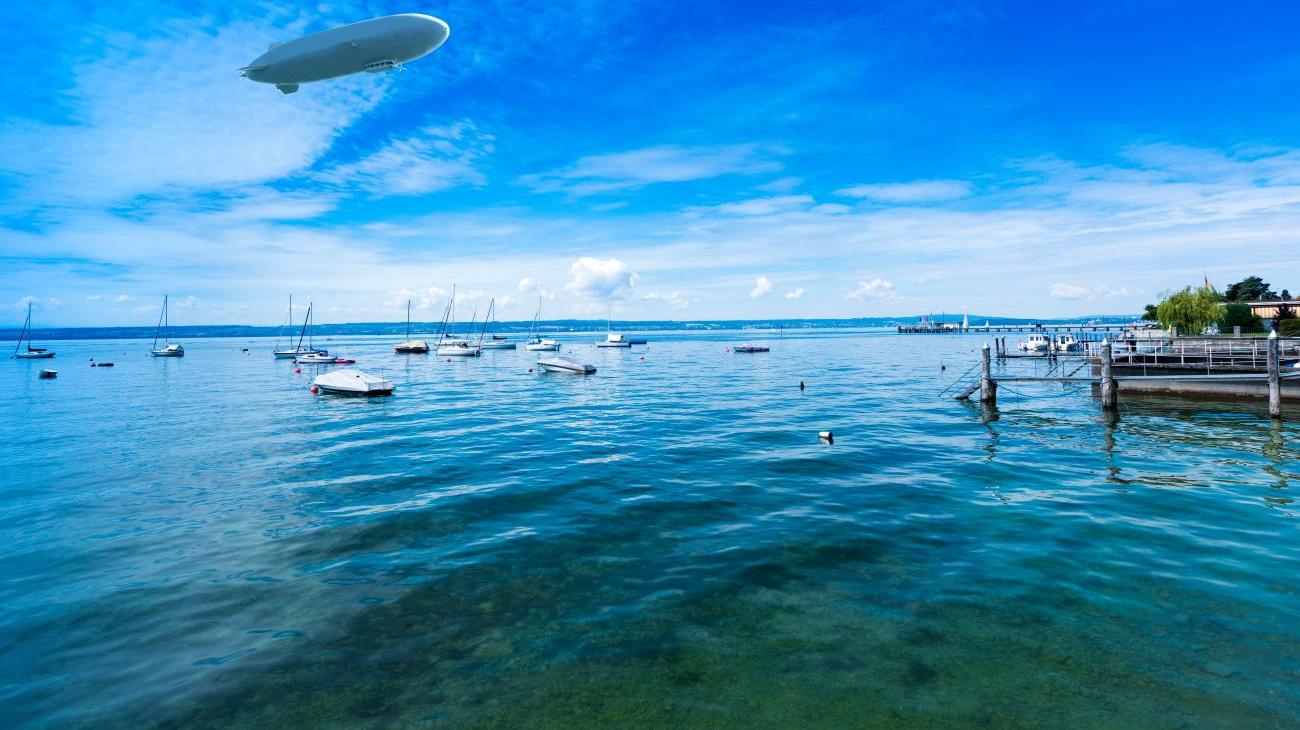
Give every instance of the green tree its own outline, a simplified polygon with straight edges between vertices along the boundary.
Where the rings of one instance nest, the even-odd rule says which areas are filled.
[[[1147,321],[1158,321],[1157,309],[1157,305],[1153,304],[1147,304],[1144,309],[1144,312],[1140,318]]]
[[[1279,321],[1297,319],[1297,314],[1294,308],[1289,304],[1282,304],[1277,308],[1276,319]]]
[[[1219,320],[1221,311],[1220,296],[1214,289],[1201,287],[1194,290],[1190,286],[1167,295],[1157,306],[1157,318],[1163,327],[1176,327],[1179,333],[1191,335],[1200,334],[1205,328]]]
[[[1239,282],[1229,285],[1224,293],[1224,298],[1228,301],[1238,301],[1242,302],[1272,300],[1278,297],[1271,289],[1270,285],[1257,276],[1248,276]]]
[[[1279,295],[1281,300],[1291,300],[1292,298],[1291,294],[1290,294],[1289,290],[1284,288]]]
[[[1249,305],[1243,302],[1230,302],[1222,306],[1220,317],[1218,321],[1220,330],[1224,332],[1231,332],[1235,326],[1240,326],[1243,332],[1257,332],[1262,330],[1262,320],[1253,313]]]

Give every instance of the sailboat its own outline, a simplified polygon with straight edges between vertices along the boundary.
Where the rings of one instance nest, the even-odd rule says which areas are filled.
[[[467,340],[452,337],[450,331],[455,326],[454,319],[455,287],[454,286],[440,327],[440,334],[436,354],[441,357],[475,357],[481,355],[481,349],[478,345],[472,344]]]
[[[287,326],[290,331],[290,347],[282,347],[279,338],[273,354],[276,359],[290,359],[310,353],[317,353],[323,355],[328,354],[326,350],[311,348],[310,341],[306,348],[302,348],[302,336],[300,332],[297,347],[293,346],[291,331],[293,326],[292,317],[293,306],[292,301],[292,295],[289,294],[289,307],[287,319]],[[310,303],[308,313],[304,321],[303,330],[307,331],[311,310]],[[281,326],[281,336],[286,328]]]
[[[29,301],[28,313],[14,351],[12,357],[20,359],[48,359],[55,357],[55,352],[42,348],[32,347],[30,337],[31,309],[33,305]],[[25,350],[22,346],[25,340],[27,344]]]
[[[596,342],[595,347],[612,348],[631,348],[631,342],[624,338],[622,334],[612,332],[611,322],[612,312],[612,301],[609,306],[609,312],[607,315],[607,336],[605,340]]]
[[[529,351],[560,351],[560,344],[555,340],[551,339],[541,338],[539,326],[541,305],[541,297],[539,296],[537,308],[534,319],[530,326],[529,335],[528,339],[525,343],[525,349]]]
[[[328,350],[314,348],[311,342],[311,330],[313,306],[310,301],[297,342],[292,352],[295,360],[301,362],[326,361],[333,362],[334,358],[328,357]],[[307,340],[307,345],[303,344],[304,336]],[[281,356],[277,351],[277,357]]]
[[[151,357],[181,357],[185,354],[183,346],[179,343],[170,343],[169,314],[169,296],[165,295],[158,325],[156,329],[153,343],[150,349]],[[163,335],[164,347],[158,348],[158,342],[160,333]]]
[[[408,298],[407,308],[406,331],[406,340],[397,344],[394,348],[396,353],[422,354],[427,353],[430,349],[428,344],[423,340],[411,340],[410,331],[410,316],[411,302]]]
[[[489,338],[485,340],[482,334],[480,337],[480,347],[483,349],[516,349],[516,343],[510,341],[508,337],[499,335],[492,333]],[[488,313],[484,323],[484,335],[488,332],[489,325],[494,322],[494,299],[490,300]]]

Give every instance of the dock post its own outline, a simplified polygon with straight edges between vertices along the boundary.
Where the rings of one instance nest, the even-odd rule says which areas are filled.
[[[1101,380],[1101,390],[1102,408],[1106,411],[1113,411],[1117,409],[1117,385],[1113,374],[1112,347],[1108,338],[1103,338],[1100,348]]]
[[[991,405],[996,405],[996,396],[997,384],[991,377],[990,346],[986,340],[982,348],[982,374],[980,382],[980,403]]]
[[[1276,329],[1268,336],[1267,373],[1269,400],[1269,416],[1274,419],[1281,419],[1280,366],[1280,345]]]

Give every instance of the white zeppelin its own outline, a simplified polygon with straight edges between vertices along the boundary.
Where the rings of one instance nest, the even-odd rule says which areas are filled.
[[[367,72],[372,73],[388,71],[433,52],[447,40],[450,31],[448,25],[438,18],[421,14],[399,14],[364,21],[312,34],[284,43],[272,44],[268,50],[244,68],[239,69],[241,76],[257,82],[273,84],[285,94],[295,93],[301,84]]]

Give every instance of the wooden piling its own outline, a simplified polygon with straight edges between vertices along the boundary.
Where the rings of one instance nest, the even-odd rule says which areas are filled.
[[[982,374],[980,382],[980,403],[991,405],[996,405],[996,396],[997,384],[991,377],[991,353],[989,344],[986,340],[982,348]]]
[[[1267,373],[1269,404],[1269,414],[1272,419],[1281,419],[1280,359],[1280,345],[1276,329],[1268,336]]]
[[[1106,411],[1113,411],[1117,409],[1117,386],[1113,373],[1112,348],[1108,338],[1102,340],[1100,347],[1101,383],[1101,390],[1102,408]]]

